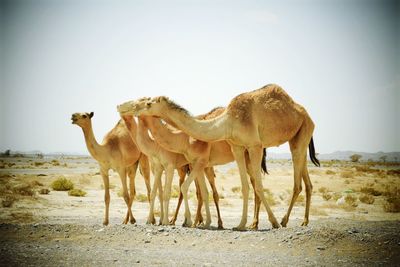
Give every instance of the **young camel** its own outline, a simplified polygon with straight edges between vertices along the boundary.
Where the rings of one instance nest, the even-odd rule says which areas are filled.
[[[165,225],[169,225],[168,217],[169,203],[171,192],[172,181],[175,169],[181,169],[180,173],[180,181],[182,181],[186,174],[181,170],[185,169],[188,162],[182,154],[172,152],[163,148],[156,142],[149,137],[148,132],[148,122],[149,118],[142,116],[138,118],[139,122],[137,126],[132,116],[127,116],[122,116],[129,131],[132,136],[137,142],[138,147],[149,157],[152,164],[152,168],[155,178],[152,192],[150,197],[151,201],[148,223],[152,223],[151,219],[154,213],[154,203],[157,190],[159,190],[159,194],[161,210],[161,224]],[[162,188],[161,177],[164,170],[166,179],[163,192]],[[204,195],[203,200],[206,199]]]
[[[71,118],[72,122],[82,128],[87,148],[92,157],[100,164],[100,172],[103,179],[105,194],[104,200],[105,202],[105,215],[103,225],[109,225],[109,206],[110,202],[109,181],[109,170],[112,169],[118,172],[121,180],[123,191],[123,197],[127,205],[128,209],[126,216],[123,222],[125,225],[129,220],[133,225],[136,221],[132,213],[131,208],[135,195],[135,177],[138,165],[140,163],[140,168],[146,184],[148,198],[150,201],[150,172],[149,163],[147,157],[139,151],[128,132],[122,119],[118,123],[105,137],[102,144],[98,144],[93,133],[91,118],[93,117],[94,113],[74,113]],[[129,177],[129,194],[127,186],[127,174]]]
[[[205,172],[212,188],[214,201],[217,207],[218,219],[218,228],[223,230],[223,225],[218,205],[219,197],[215,184],[215,175],[212,166],[223,165],[233,161],[234,159],[230,146],[226,141],[206,142],[195,140],[183,132],[174,132],[159,120],[153,117],[153,119],[149,121],[149,128],[154,138],[161,146],[170,151],[183,154],[190,163],[195,166],[199,159],[204,159],[207,164],[203,171]],[[255,204],[253,224],[249,228],[254,229],[258,229],[258,217],[260,201],[257,195],[255,193]],[[223,112],[226,108],[218,107],[206,114],[198,116],[195,118],[204,119],[209,119],[217,116]],[[187,201],[187,187],[191,182],[188,178],[182,188],[183,194],[186,197],[184,201]],[[190,223],[190,211],[186,210],[185,216],[188,216],[184,219]],[[265,157],[263,157],[262,164],[262,168],[266,173]],[[201,150],[198,148],[202,146],[205,147],[209,146],[211,148]],[[254,180],[250,174],[251,181],[254,188]],[[201,212],[201,205],[198,210],[198,213]],[[246,159],[246,163],[248,163],[248,156]]]
[[[312,191],[312,184],[308,174],[306,157],[308,147],[310,151],[310,158],[315,165],[319,166],[319,162],[316,158],[312,136],[314,128],[314,124],[305,109],[294,101],[282,88],[277,85],[272,84],[250,92],[243,93],[232,99],[227,108],[221,115],[209,120],[199,120],[193,117],[184,109],[178,106],[165,97],[157,97],[150,100],[136,101],[130,101],[119,106],[120,113],[129,112],[139,115],[159,116],[173,122],[178,128],[194,138],[210,142],[222,140],[227,140],[230,145],[239,169],[242,187],[243,203],[242,218],[235,230],[245,230],[247,221],[249,187],[246,174],[245,151],[249,153],[250,164],[249,169],[255,180],[255,191],[261,200],[268,213],[269,220],[274,228],[280,227],[263,193],[263,187],[261,177],[261,170],[258,164],[261,160],[263,148],[281,145],[288,141],[292,155],[294,171],[294,186],[291,201],[287,212],[281,222],[282,227],[286,226],[293,206],[301,190],[301,182],[303,178],[306,189],[306,202],[305,215],[302,226],[308,225],[310,204]]]

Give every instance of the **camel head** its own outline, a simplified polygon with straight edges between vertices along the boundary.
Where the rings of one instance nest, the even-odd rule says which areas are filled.
[[[122,117],[128,115],[132,115],[136,116],[143,115],[151,115],[148,109],[152,106],[152,99],[148,97],[144,97],[133,101],[129,101],[117,106],[117,109],[121,116]]]
[[[148,98],[143,98],[133,101],[126,102],[118,106],[118,110],[121,115],[126,114],[132,114],[136,116],[140,116],[141,115],[159,117],[163,115],[168,109],[176,110],[184,113],[189,115],[189,112],[171,100],[167,97],[163,96]]]
[[[83,128],[84,127],[85,127],[91,123],[91,118],[93,117],[94,113],[95,112],[91,112],[89,113],[76,113],[72,114],[71,121],[72,119],[72,124],[75,124]]]

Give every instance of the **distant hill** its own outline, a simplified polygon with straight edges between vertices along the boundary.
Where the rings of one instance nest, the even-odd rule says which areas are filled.
[[[400,152],[381,152],[371,153],[351,151],[336,151],[336,152],[325,154],[321,154],[317,155],[317,158],[321,160],[349,160],[350,156],[354,154],[358,154],[362,156],[361,161],[366,161],[370,160],[375,161],[381,161],[381,156],[386,156],[386,161],[391,162],[400,162]],[[267,153],[267,157],[269,158],[276,159],[291,159],[291,154],[289,153]]]

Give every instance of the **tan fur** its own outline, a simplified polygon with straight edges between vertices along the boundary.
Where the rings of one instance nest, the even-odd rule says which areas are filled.
[[[230,145],[225,141],[210,142],[210,143],[197,140],[191,138],[186,134],[182,132],[177,133],[170,130],[166,125],[161,123],[155,117],[151,120],[149,120],[149,128],[154,138],[161,146],[170,151],[183,154],[193,167],[195,170],[198,169],[206,174],[211,187],[213,191],[213,198],[217,209],[218,219],[218,228],[222,230],[223,226],[219,208],[219,198],[215,183],[215,174],[213,168],[213,166],[225,164],[233,161],[234,157],[232,153]],[[205,119],[215,117],[223,112],[226,108],[219,107],[203,115],[200,115],[195,118]],[[191,181],[190,176],[182,186],[183,196],[187,198],[187,188]],[[197,211],[196,218],[193,224],[195,226],[201,222],[201,204]],[[251,226],[252,230],[258,228],[258,212],[255,212],[253,222]],[[190,216],[190,210],[184,213],[188,215],[185,219],[185,223],[188,227],[191,223]],[[260,205],[260,201],[255,193],[256,206]],[[201,161],[204,165],[200,168],[196,167]],[[198,175],[192,170],[191,174],[195,177]],[[259,211],[258,206],[254,211]],[[209,226],[206,221],[205,227]],[[252,175],[250,180],[253,180]]]
[[[127,214],[123,222],[125,224],[129,221],[134,224],[136,221],[132,213],[131,208],[135,195],[135,186],[134,181],[138,165],[140,162],[140,168],[146,183],[148,199],[150,196],[150,184],[149,165],[147,157],[139,151],[126,128],[124,123],[121,119],[114,128],[105,136],[101,145],[97,143],[93,133],[91,118],[94,113],[74,113],[71,121],[81,127],[84,133],[86,145],[93,158],[98,161],[100,167],[100,171],[103,179],[105,192],[105,216],[103,224],[108,226],[109,220],[109,205],[110,201],[109,184],[109,178],[108,174],[110,169],[117,171],[120,177],[123,189],[123,196],[128,208]],[[127,174],[130,179],[128,194],[127,177],[126,179]]]
[[[137,126],[133,116],[122,116],[132,137],[136,140],[137,144],[141,151],[147,155],[151,162],[153,174],[155,178],[153,189],[150,196],[151,202],[149,217],[147,221],[148,224],[155,223],[154,219],[154,205],[155,197],[158,190],[161,209],[160,224],[167,225],[169,224],[168,215],[172,181],[175,169],[179,169],[180,183],[182,183],[186,175],[184,170],[189,162],[180,154],[171,152],[164,149],[151,139],[148,134],[147,125],[147,118],[143,117],[139,118],[139,124]],[[162,187],[161,177],[163,172],[165,172],[165,177],[164,192]]]
[[[171,101],[167,101],[165,97],[159,97],[151,100],[126,102],[118,107],[120,113],[129,113],[158,116],[171,121],[180,129],[194,138],[208,142],[225,140],[229,142],[238,165],[241,179],[243,200],[242,220],[236,229],[245,229],[247,219],[249,186],[247,181],[246,170],[254,175],[256,191],[267,211],[271,223],[274,228],[279,228],[278,223],[264,196],[261,178],[261,170],[259,164],[261,160],[263,148],[280,145],[288,141],[292,155],[294,170],[294,186],[292,198],[287,212],[282,221],[282,226],[286,226],[294,203],[301,190],[301,184],[302,178],[306,186],[306,208],[303,226],[308,224],[309,211],[312,189],[312,185],[308,175],[306,158],[308,146],[310,142],[314,128],[314,124],[304,108],[293,101],[287,93],[279,86],[272,84],[259,89],[239,95],[232,99],[225,112],[215,118],[206,120],[199,120],[189,115],[189,113],[175,108],[171,108]],[[247,150],[251,164],[246,168],[245,154]]]

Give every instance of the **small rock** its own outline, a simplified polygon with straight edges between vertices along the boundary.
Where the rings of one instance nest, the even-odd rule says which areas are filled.
[[[321,251],[326,249],[327,248],[323,246],[319,246],[318,245],[317,250],[320,250]]]
[[[235,237],[233,238],[235,239],[239,239],[240,236],[239,235]]]
[[[104,230],[104,228],[103,228],[96,230],[96,232],[103,232]]]
[[[36,223],[32,226],[36,228],[40,225],[37,223]]]
[[[152,241],[148,240],[145,240],[145,243],[150,243]]]
[[[68,234],[63,237],[68,238],[70,237],[70,236]]]
[[[174,239],[174,243],[177,243],[177,241],[178,240]]]
[[[265,240],[264,236],[263,238],[260,238],[260,241],[264,241]]]
[[[164,236],[169,236],[169,233],[165,232],[167,233],[164,233]]]
[[[303,233],[299,231],[295,233],[297,234],[295,235],[301,235]]]
[[[164,232],[166,230],[164,228],[160,228],[159,227],[158,232]]]
[[[194,242],[190,245],[192,246],[195,246],[196,244]]]
[[[140,260],[137,260],[136,263],[140,263]]]

